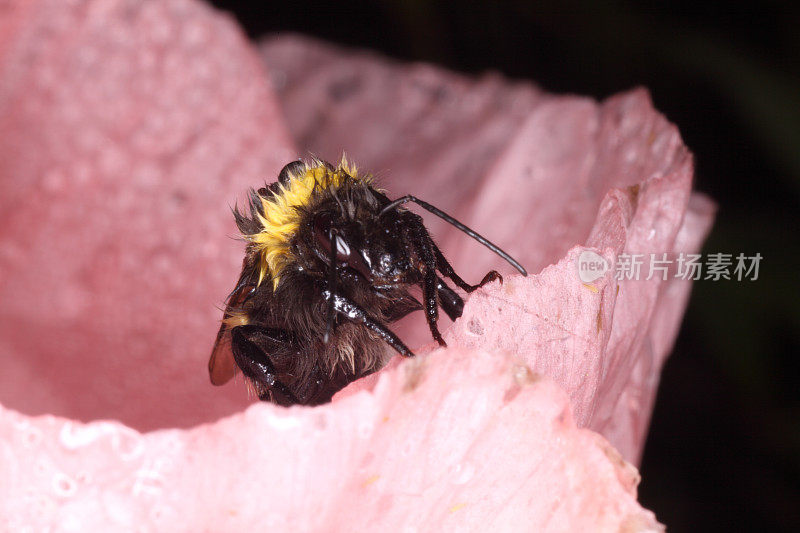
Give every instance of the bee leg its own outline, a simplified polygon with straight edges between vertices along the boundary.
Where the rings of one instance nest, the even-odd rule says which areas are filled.
[[[438,297],[439,279],[436,273],[435,264],[429,265],[424,275],[423,282],[423,294],[426,317],[430,330],[434,339],[441,346],[447,346],[440,333],[437,326],[439,301]]]
[[[439,300],[439,304],[450,319],[454,321],[462,316],[464,304],[463,299],[452,289],[446,285],[445,281],[437,276],[437,289]]]
[[[496,280],[503,282],[502,276],[496,271],[492,270],[486,274],[479,284],[475,285],[471,285],[466,282],[457,274],[439,249],[433,244],[437,268],[444,276],[448,277],[460,288],[466,292],[470,293],[490,282]]]
[[[437,266],[437,259],[434,251],[436,247],[420,219],[416,217],[419,222],[407,226],[406,243],[406,248],[410,256],[418,255],[422,263],[421,268],[422,278],[423,303],[427,322],[432,335],[440,346],[447,346],[440,333],[437,326],[438,318],[439,301],[438,294],[442,290],[443,282],[436,274]]]
[[[333,298],[333,306],[335,311],[353,322],[362,324],[366,327],[379,335],[382,340],[383,340],[403,356],[410,357],[414,356],[413,352],[401,341],[397,335],[385,326],[369,317],[366,311],[350,300],[343,296],[334,293]],[[323,289],[322,294],[327,301],[331,296],[331,292]]]
[[[295,395],[287,386],[277,379],[277,373],[264,348],[266,344],[273,344],[277,347],[283,347],[292,341],[290,334],[281,330],[250,325],[234,327],[231,331],[231,347],[235,362],[246,376],[260,384],[267,390],[258,396],[263,400],[272,400],[281,405],[290,405],[299,403]],[[271,393],[275,398],[270,398]]]

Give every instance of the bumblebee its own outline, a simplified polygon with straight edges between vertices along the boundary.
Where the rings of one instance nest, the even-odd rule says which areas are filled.
[[[391,356],[386,344],[405,357],[415,355],[387,325],[414,311],[423,310],[432,336],[442,347],[446,345],[438,329],[439,307],[454,321],[462,315],[464,301],[443,279],[447,278],[468,294],[489,282],[503,278],[492,270],[475,286],[459,277],[427,232],[421,217],[402,206],[411,202],[436,215],[492,250],[526,276],[525,269],[501,249],[442,211],[410,194],[392,201],[375,186],[371,175],[361,175],[344,157],[337,167],[320,160],[294,161],[284,167],[273,185],[249,192],[247,210],[233,209],[236,224],[247,243],[240,279],[226,300],[224,315],[209,362],[210,382],[219,386],[230,380],[238,367],[260,399],[285,406],[296,404],[316,405],[328,402],[344,386],[383,367]],[[422,303],[409,291],[417,286],[421,289]]]

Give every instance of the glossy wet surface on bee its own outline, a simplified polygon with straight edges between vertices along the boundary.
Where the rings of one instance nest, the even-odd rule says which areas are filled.
[[[219,386],[232,378],[237,368],[244,374],[260,399],[283,405],[325,403],[344,386],[383,367],[391,356],[387,345],[405,357],[414,354],[388,326],[411,312],[423,309],[432,336],[441,346],[445,345],[437,326],[440,309],[453,320],[461,316],[464,304],[460,295],[446,283],[445,277],[468,294],[490,281],[503,279],[492,270],[476,285],[470,285],[458,276],[429,235],[421,217],[401,206],[412,202],[437,215],[497,253],[525,275],[525,269],[503,251],[467,227],[431,205],[410,195],[393,201],[375,187],[370,175],[361,175],[344,157],[337,167],[321,160],[295,161],[285,166],[274,184],[249,193],[247,212],[233,211],[237,225],[247,244],[241,275],[229,298],[209,364],[211,382]],[[411,291],[421,292],[421,302]]]

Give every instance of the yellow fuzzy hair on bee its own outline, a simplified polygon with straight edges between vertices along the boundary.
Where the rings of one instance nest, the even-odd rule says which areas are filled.
[[[333,169],[320,160],[312,159],[290,172],[288,182],[276,184],[277,188],[273,194],[258,195],[263,213],[256,213],[261,228],[259,232],[242,236],[248,241],[256,245],[256,252],[260,255],[259,286],[268,275],[272,279],[274,290],[278,285],[281,272],[287,263],[291,261],[290,240],[298,229],[301,215],[296,207],[308,206],[314,191],[331,187],[338,188],[347,178],[371,182],[371,176],[358,177],[357,168],[343,156],[337,168]]]

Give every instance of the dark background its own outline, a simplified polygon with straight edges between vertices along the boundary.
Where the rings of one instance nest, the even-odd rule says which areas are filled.
[[[666,364],[641,469],[640,501],[673,531],[726,530],[792,531],[800,527],[800,310],[798,277],[800,212],[800,7],[778,2],[762,2],[758,9],[734,3],[656,2],[652,3],[559,1],[476,2],[455,7],[442,2],[388,0],[351,2],[332,12],[307,1],[270,5],[266,2],[218,0],[212,4],[234,13],[252,38],[278,31],[300,32],[337,43],[376,50],[398,59],[429,61],[467,74],[495,70],[513,78],[533,80],[549,91],[585,94],[601,99],[640,84],[648,87],[657,108],[679,127],[686,143],[696,153],[696,188],[717,200],[720,213],[704,251],[763,256],[758,281],[697,281],[675,351]]]

